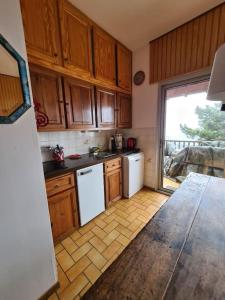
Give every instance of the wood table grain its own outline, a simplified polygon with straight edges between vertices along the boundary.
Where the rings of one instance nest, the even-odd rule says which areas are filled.
[[[210,299],[225,299],[225,180],[204,175],[191,173],[179,188],[153,218],[102,276],[97,281],[84,296],[83,300],[134,300],[169,299],[173,300],[180,299],[200,299],[205,300]]]

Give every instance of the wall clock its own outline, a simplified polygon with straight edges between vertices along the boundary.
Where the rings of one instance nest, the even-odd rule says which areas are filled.
[[[145,78],[145,74],[144,71],[139,71],[135,73],[134,77],[133,81],[134,79],[134,84],[136,85],[140,85],[144,82]]]

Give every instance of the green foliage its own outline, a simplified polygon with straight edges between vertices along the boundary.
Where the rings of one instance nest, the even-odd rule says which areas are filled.
[[[221,111],[220,112],[220,108],[221,104],[216,103],[213,107],[208,105],[203,108],[197,106],[195,112],[198,116],[199,121],[199,128],[191,128],[184,124],[184,125],[180,124],[180,128],[183,133],[189,138],[193,139],[206,140],[225,140],[225,112]]]

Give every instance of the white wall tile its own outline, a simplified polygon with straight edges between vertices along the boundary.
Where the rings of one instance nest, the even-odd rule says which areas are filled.
[[[109,136],[116,132],[111,130],[109,131],[94,131],[88,132],[90,131],[84,132],[77,131],[57,132],[39,132],[38,134],[39,140],[39,144],[41,148],[42,156],[42,162],[46,161],[51,160],[51,155],[44,147],[50,146],[53,147],[58,144],[64,148],[64,152],[65,156],[77,153],[82,154],[88,153],[90,147],[98,146],[101,145],[105,149],[109,148],[108,147]]]

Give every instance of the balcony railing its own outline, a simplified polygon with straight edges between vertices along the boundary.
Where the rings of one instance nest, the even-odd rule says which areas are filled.
[[[180,150],[178,149],[182,149],[189,146],[189,147],[198,146],[210,146],[210,142],[208,141],[198,141],[188,140],[190,141],[186,140],[165,140],[165,145],[166,147],[168,143],[173,144],[175,149]]]

